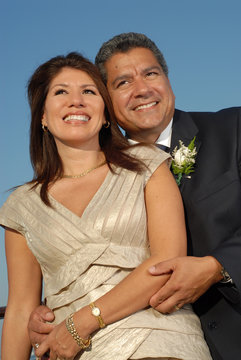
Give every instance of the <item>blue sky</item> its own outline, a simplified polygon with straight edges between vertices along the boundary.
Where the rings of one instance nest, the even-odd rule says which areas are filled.
[[[240,20],[241,8],[241,0],[154,0],[150,1],[142,0],[94,0],[90,1],[76,0],[21,0],[5,0],[0,3],[0,46],[1,50],[0,65],[0,89],[1,109],[0,154],[1,171],[0,180],[0,206],[8,196],[7,189],[31,179],[32,171],[28,155],[29,113],[26,95],[26,83],[36,67],[53,56],[74,51],[78,51],[93,60],[102,43],[118,33],[131,31],[144,33],[152,39],[163,52],[169,66],[169,76],[176,98],[176,107],[183,110],[204,111],[212,111],[231,106],[241,106],[241,24]],[[4,234],[0,229],[0,306],[7,303],[7,279],[4,249]]]

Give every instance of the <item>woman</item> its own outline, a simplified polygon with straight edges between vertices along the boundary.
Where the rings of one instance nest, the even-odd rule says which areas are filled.
[[[30,183],[20,187],[10,196],[0,212],[0,222],[6,229],[6,250],[9,278],[9,297],[3,332],[3,359],[27,359],[30,351],[30,344],[27,335],[27,323],[30,312],[40,303],[41,285],[41,274],[43,275],[46,304],[54,311],[56,327],[35,350],[37,357],[50,350],[50,359],[142,359],[146,358],[167,359],[211,359],[201,331],[199,320],[188,307],[166,317],[148,307],[149,298],[167,281],[168,276],[152,277],[147,270],[153,264],[172,257],[186,255],[186,240],[183,210],[179,192],[166,162],[169,156],[152,147],[136,146],[131,148],[115,124],[112,107],[108,94],[94,65],[75,52],[64,57],[55,57],[39,67],[30,79],[28,91],[32,115],[31,130],[31,157],[35,173],[34,179]]]

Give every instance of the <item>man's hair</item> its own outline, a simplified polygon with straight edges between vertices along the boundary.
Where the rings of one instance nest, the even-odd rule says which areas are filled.
[[[116,53],[125,53],[135,48],[145,48],[150,50],[156,58],[166,76],[168,76],[168,67],[165,59],[163,55],[154,42],[145,35],[140,33],[128,32],[130,33],[123,33],[115,36],[111,39],[103,44],[97,54],[95,59],[95,63],[99,69],[103,80],[106,85],[107,81],[107,75],[105,67],[105,63]]]

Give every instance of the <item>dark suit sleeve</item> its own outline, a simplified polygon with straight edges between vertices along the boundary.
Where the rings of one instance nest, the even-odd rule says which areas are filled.
[[[216,113],[175,111],[173,127],[173,132],[175,136],[174,147],[178,140],[183,140],[186,146],[195,135],[198,148],[198,153],[196,158],[195,171],[190,178],[183,178],[180,189],[182,193],[186,215],[189,255],[200,257],[210,255],[214,256],[227,270],[235,282],[235,287],[218,283],[213,286],[193,304],[195,312],[199,315],[206,340],[211,350],[212,358],[216,360],[239,359],[241,352],[241,343],[240,338],[241,328],[241,195],[241,107],[222,110]]]
[[[235,284],[236,289],[238,289],[241,299],[241,111],[239,107],[237,111],[237,117],[236,130],[237,138],[232,141],[237,144],[236,149],[236,159],[235,159],[237,166],[237,177],[234,176],[230,177],[229,191],[223,201],[223,206],[226,210],[228,212],[232,211],[231,217],[227,216],[226,230],[227,234],[218,247],[210,253],[221,263],[231,276]],[[221,284],[220,288],[222,292],[223,287]],[[232,196],[229,198],[229,193]],[[231,172],[233,174],[232,169]]]
[[[183,185],[183,197],[187,215],[188,227],[190,235],[190,254],[197,256],[201,256],[212,255],[221,263],[231,276],[239,293],[241,299],[241,108],[229,108],[216,113],[191,113],[192,118],[199,130],[197,137],[201,143],[196,160],[197,164],[195,172],[189,182],[187,179]],[[229,301],[235,302],[239,301],[237,296],[233,296],[233,289],[228,285],[216,284],[216,287],[227,297]]]

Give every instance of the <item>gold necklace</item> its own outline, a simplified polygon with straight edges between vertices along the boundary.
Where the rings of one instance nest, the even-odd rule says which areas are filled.
[[[96,169],[104,165],[105,163],[106,165],[106,160],[105,160],[99,164],[98,165],[88,169],[80,174],[78,175],[64,175],[61,177],[66,178],[73,178],[73,179],[82,177],[86,175],[95,169]]]

